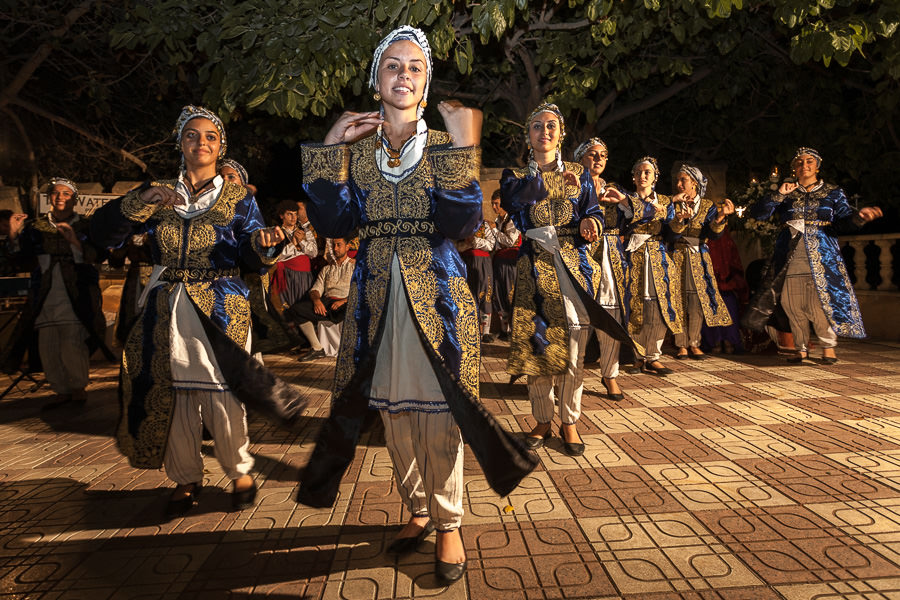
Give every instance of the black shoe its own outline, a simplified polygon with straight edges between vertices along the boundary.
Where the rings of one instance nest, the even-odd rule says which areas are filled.
[[[837,363],[838,361],[837,357],[825,357],[823,356],[821,360],[822,364],[828,365],[832,365]]]
[[[641,372],[661,376],[665,376],[674,372],[670,369],[663,366],[657,367],[653,367],[650,363],[646,362],[641,366]],[[658,362],[657,360],[652,362]]]
[[[485,333],[482,337],[481,341],[483,342],[481,343],[491,343],[495,340],[493,335],[489,333]]]
[[[400,555],[410,553],[416,551],[428,535],[435,531],[435,527],[432,521],[429,520],[426,524],[423,529],[417,536],[397,538],[387,547],[387,552]]]
[[[242,491],[232,491],[232,506],[234,510],[243,510],[254,506],[257,494],[257,486],[254,480],[250,488]]]
[[[298,358],[298,362],[305,362],[322,358],[326,357],[324,349],[318,350],[311,350]]]
[[[797,354],[786,359],[788,363],[795,364],[799,364],[808,358],[808,353],[797,353]]]
[[[549,428],[548,431],[541,437],[535,437],[528,434],[524,439],[524,443],[527,448],[533,450],[539,449],[544,445],[545,441],[552,437],[552,433]]]
[[[521,376],[522,375],[512,375],[511,374],[510,379],[508,384],[511,385],[515,383]]]
[[[572,443],[566,441],[563,432],[562,426],[560,426],[560,436],[562,440],[564,453],[570,456],[575,457],[583,455],[585,450],[585,444],[582,442]]]
[[[695,360],[704,360],[710,357],[707,357],[709,356],[701,351],[698,353],[690,352],[688,356],[689,356],[690,359]]]
[[[631,365],[629,366],[625,366],[623,369],[626,374],[632,374],[630,375],[642,373],[641,368],[642,367],[635,365]]]
[[[690,355],[686,353],[684,354],[677,354],[673,357],[677,360],[683,360],[688,359]]]
[[[449,585],[459,580],[466,573],[467,567],[467,561],[465,560],[461,563],[449,563],[441,561],[435,557],[435,576],[438,583],[442,585]],[[460,538],[462,541],[461,527],[459,529]]]
[[[502,331],[498,334],[498,339],[501,341],[509,341],[510,337],[508,332]]]
[[[192,488],[186,497],[177,499],[170,499],[165,508],[164,514],[167,519],[172,519],[176,517],[182,516],[188,512],[191,508],[197,504],[197,499],[202,489],[202,482],[197,482],[192,484]]]
[[[620,392],[614,394],[609,392],[609,386],[606,382],[605,378],[601,377],[601,383],[607,391],[606,396],[609,400],[620,401],[624,399],[624,394]]]
[[[459,580],[466,573],[467,567],[467,561],[458,564],[452,563],[448,563],[435,559],[435,576],[439,584],[444,585],[449,585]]]

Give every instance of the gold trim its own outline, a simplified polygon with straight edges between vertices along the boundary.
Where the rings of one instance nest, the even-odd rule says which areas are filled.
[[[341,144],[325,146],[311,145],[301,145],[301,162],[303,174],[303,184],[308,185],[320,179],[333,183],[344,183],[348,180],[350,152],[347,144]]]

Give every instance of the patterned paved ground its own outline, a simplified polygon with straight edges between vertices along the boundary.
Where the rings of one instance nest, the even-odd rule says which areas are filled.
[[[677,371],[665,379],[643,374],[619,379],[627,398],[617,403],[601,398],[599,376],[588,377],[581,430],[588,448],[584,457],[573,459],[561,454],[558,436],[539,452],[543,464],[507,499],[491,493],[467,449],[467,493],[463,533],[470,560],[467,578],[448,589],[436,587],[432,574],[433,536],[419,554],[397,560],[383,553],[406,514],[402,514],[380,430],[367,432],[333,510],[312,510],[293,502],[297,471],[310,455],[313,435],[327,411],[332,360],[300,365],[289,357],[267,356],[267,362],[306,391],[312,403],[300,434],[281,431],[254,417],[250,424],[261,492],[256,508],[230,513],[226,483],[209,445],[206,486],[199,505],[185,518],[165,523],[160,516],[168,494],[162,472],[130,470],[110,439],[116,417],[114,368],[97,367],[85,410],[39,412],[50,392],[12,393],[0,405],[0,598],[56,599],[265,597],[274,599],[311,598],[638,599],[900,599],[900,345],[842,344],[839,364],[790,366],[776,355],[668,363]],[[503,362],[504,344],[486,345],[482,373],[482,393],[486,406],[512,430],[529,429],[532,423],[524,385],[508,385]]]

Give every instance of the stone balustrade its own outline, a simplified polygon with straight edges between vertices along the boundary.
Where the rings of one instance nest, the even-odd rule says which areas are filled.
[[[898,283],[900,275],[896,266],[900,255],[900,233],[888,234],[839,236],[841,248],[856,291],[899,292]]]

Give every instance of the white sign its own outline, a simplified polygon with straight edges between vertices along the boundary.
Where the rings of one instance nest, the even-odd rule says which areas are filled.
[[[109,201],[122,196],[115,194],[79,194],[78,200],[73,210],[79,214],[89,216],[97,209],[103,206]],[[43,193],[39,195],[39,214],[43,215],[49,212],[51,208],[48,195]]]

